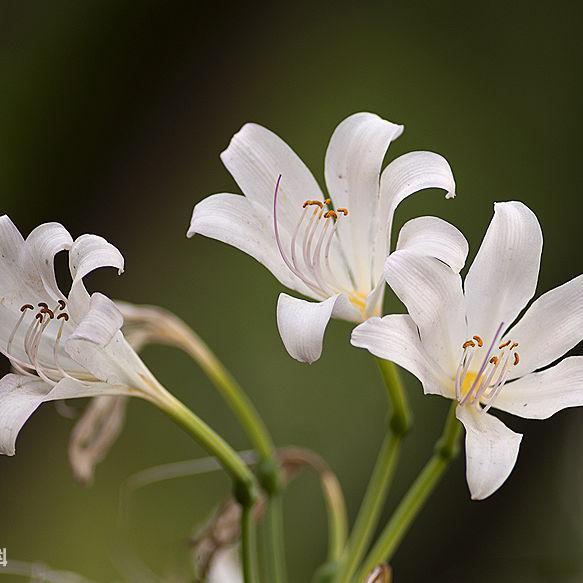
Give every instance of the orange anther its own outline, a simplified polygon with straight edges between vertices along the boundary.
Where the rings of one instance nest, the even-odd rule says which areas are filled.
[[[467,349],[465,348],[471,347],[475,347],[475,343],[471,340],[467,340],[462,346],[462,348]]]
[[[341,207],[337,209],[337,212],[344,214],[344,216],[347,216],[348,214],[348,209],[344,208],[345,207]]]
[[[519,354],[516,351],[514,354],[514,361],[513,365],[515,366],[519,364],[520,360]]]
[[[496,365],[498,362],[498,357],[494,356],[488,361],[492,364]]]
[[[477,335],[473,336],[473,338],[477,342],[479,347],[482,347],[483,345],[483,341],[481,337]]]
[[[308,200],[304,202],[302,206],[305,208],[308,206],[318,206],[320,209],[324,207],[323,203],[317,200]]]
[[[512,343],[511,339],[510,341],[509,339],[508,341],[498,346],[500,350],[506,347]]]

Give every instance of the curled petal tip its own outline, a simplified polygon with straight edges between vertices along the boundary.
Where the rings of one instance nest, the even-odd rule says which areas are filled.
[[[452,190],[447,192],[445,198],[447,199],[451,199],[456,197],[456,193],[455,190]]]

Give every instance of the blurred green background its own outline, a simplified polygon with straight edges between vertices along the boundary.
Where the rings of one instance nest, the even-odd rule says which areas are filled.
[[[396,228],[413,216],[432,213],[456,223],[467,236],[474,254],[497,200],[522,199],[538,214],[546,237],[539,293],[581,273],[581,89],[581,13],[574,3],[389,1],[381,3],[242,3],[159,1],[1,1],[0,6],[0,185],[2,206],[25,234],[40,222],[59,220],[75,234],[98,232],[120,247],[126,258],[126,274],[100,273],[90,278],[89,287],[126,300],[164,305],[184,318],[207,340],[253,397],[279,445],[306,445],[324,456],[342,480],[351,516],[355,514],[382,437],[386,418],[383,388],[369,356],[348,346],[349,325],[335,321],[329,326],[323,360],[309,367],[289,359],[277,335],[274,308],[281,287],[263,267],[236,250],[203,238],[185,239],[193,204],[210,193],[238,190],[217,157],[243,122],[257,121],[287,139],[321,180],[325,146],[335,125],[351,112],[368,110],[406,126],[405,134],[391,147],[390,158],[413,149],[432,149],[448,157],[457,178],[458,199],[447,203],[440,193],[427,191],[407,200],[397,212]],[[583,582],[583,412],[572,409],[544,423],[505,418],[513,429],[526,432],[518,464],[508,483],[488,501],[470,503],[461,458],[448,473],[393,562],[397,583],[518,582]],[[146,403],[133,401],[125,430],[89,489],[78,486],[71,477],[66,450],[72,422],[59,416],[53,406],[45,405],[20,434],[17,457],[0,459],[0,547],[8,547],[8,558],[44,562],[101,581],[121,580],[125,553],[117,541],[116,518],[119,484],[141,468],[205,455],[182,432]],[[162,483],[139,492],[133,502],[131,548],[157,573],[170,582],[186,561],[188,536],[229,490],[225,476],[214,474]],[[291,485],[286,501],[287,546],[292,583],[305,583],[325,555],[325,516],[316,480],[306,475]],[[143,356],[162,381],[241,450],[249,445],[205,377],[184,355],[166,348],[149,348]],[[448,405],[438,398],[423,398],[418,381],[407,375],[416,421],[387,512],[430,454]],[[389,297],[388,309],[401,310]]]

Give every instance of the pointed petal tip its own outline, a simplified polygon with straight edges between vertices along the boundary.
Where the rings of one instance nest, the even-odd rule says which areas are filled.
[[[225,159],[229,157],[229,152],[235,142],[243,137],[248,133],[256,129],[270,131],[265,128],[259,124],[252,122],[247,122],[242,125],[240,129],[232,135],[226,148],[221,152],[219,156],[221,161],[225,162]]]
[[[501,208],[508,207],[513,207],[528,211],[530,214],[535,215],[534,211],[524,203],[520,201],[516,200],[509,200],[507,201],[498,201],[494,202],[494,211],[500,210]]]
[[[402,124],[388,120],[377,114],[372,112],[365,111],[361,111],[349,115],[341,121],[339,125],[353,118],[364,117],[372,118],[376,118],[381,120],[389,124],[394,127],[395,131],[395,135],[394,139],[396,139],[404,132],[405,126]]]
[[[189,239],[193,237],[197,232],[195,224],[196,220],[198,203],[197,203],[194,208],[192,214],[189,226],[187,231],[186,236]],[[205,200],[207,199],[202,199]]]

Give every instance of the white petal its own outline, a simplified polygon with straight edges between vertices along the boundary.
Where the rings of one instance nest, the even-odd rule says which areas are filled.
[[[91,295],[90,307],[88,312],[69,338],[70,339],[86,340],[102,347],[107,345],[121,328],[123,324],[123,318],[121,313],[113,301],[100,293],[97,292]]]
[[[26,421],[44,400],[52,388],[42,381],[15,374],[9,374],[0,379],[0,454],[9,455],[14,455],[16,438],[20,430]]]
[[[512,378],[517,378],[551,363],[571,349],[583,339],[583,274],[566,283],[544,294],[534,302],[515,326],[505,335],[519,343],[520,363],[512,369]]]
[[[261,218],[261,212],[255,209],[247,198],[239,195],[222,193],[210,196],[200,202],[195,206],[187,236],[191,237],[196,234],[216,239],[240,249],[254,258],[268,268],[283,285],[306,295],[313,295],[310,291],[291,271],[285,264],[282,259],[275,241],[272,224]]]
[[[126,386],[117,386],[100,383],[85,384],[69,379],[63,379],[53,388],[41,380],[15,374],[8,374],[0,380],[0,454],[15,455],[15,442],[20,429],[41,403],[53,400],[102,395],[129,394]]]
[[[105,396],[128,395],[139,396],[136,392],[124,384],[118,384],[99,382],[86,383],[67,378],[64,378],[49,392],[44,400],[49,401],[78,398]]]
[[[371,219],[376,216],[379,197],[379,179],[383,160],[390,143],[402,133],[403,126],[391,123],[371,113],[358,113],[350,116],[339,124],[332,135],[325,158],[325,174],[327,187],[335,207],[347,207],[349,211],[349,221],[340,225],[339,230],[345,251],[351,258],[350,263],[357,281],[364,285],[370,286],[370,262],[372,238]]]
[[[242,571],[238,557],[238,546],[225,548],[216,553],[211,563],[207,579],[207,583],[243,583],[243,578]]]
[[[139,357],[126,341],[121,332],[117,332],[109,343],[105,346],[101,346],[90,340],[76,336],[69,337],[65,343],[65,349],[68,355],[77,363],[92,374],[97,379],[113,385],[125,385],[135,390],[150,393],[156,385],[155,380]]]
[[[419,191],[430,188],[446,190],[446,198],[454,198],[456,186],[452,171],[447,160],[440,155],[432,152],[422,151],[415,151],[403,155],[397,158],[386,167],[381,176],[380,187],[380,200],[374,238],[374,260],[373,273],[382,272],[383,264],[390,247],[392,224],[395,211],[400,202],[409,196]]]
[[[354,346],[366,349],[377,357],[394,362],[416,376],[422,382],[425,394],[439,394],[450,398],[454,395],[453,382],[427,352],[420,340],[418,330],[410,315],[390,315],[383,318],[371,318],[354,329],[352,333],[351,342]]]
[[[282,176],[278,197],[280,207],[279,218],[283,227],[291,232],[302,213],[302,203],[308,199],[323,199],[320,188],[313,176],[303,162],[285,142],[270,130],[253,123],[247,123],[233,137],[228,147],[221,155],[221,159],[245,195],[253,204],[272,215],[275,189],[278,176]]]
[[[583,406],[583,356],[577,356],[564,359],[555,366],[540,372],[529,374],[506,385],[495,402],[494,407],[521,417],[532,419],[546,419],[559,411],[570,407]]]
[[[541,228],[535,215],[530,209],[520,202],[495,203],[495,212],[480,248],[465,280],[465,291],[469,333],[481,335],[488,343],[501,322],[507,327],[511,324],[533,296],[536,288],[543,242]]]
[[[366,319],[372,317],[377,317],[382,315],[382,311],[386,284],[384,277],[379,279],[376,285],[367,296],[365,306],[365,311]]]
[[[446,221],[436,217],[426,216],[410,220],[400,229],[396,250],[405,249],[413,251],[420,255],[436,258],[445,263],[458,274],[463,267],[468,253],[468,244],[463,234],[455,227]]]
[[[292,357],[301,362],[312,363],[321,357],[324,333],[328,323],[334,312],[338,310],[346,310],[348,301],[343,295],[336,295],[321,302],[310,302],[281,293],[278,299],[277,310],[277,324],[284,346]]]
[[[120,330],[124,320],[116,304],[101,294],[95,292],[91,297],[89,309],[84,318],[70,336],[65,340],[65,351],[74,361],[88,371],[97,379],[113,385],[125,385],[135,390],[140,390],[147,393],[154,391],[157,383],[147,368],[136,353],[129,345]]]
[[[422,256],[408,250],[399,250],[388,256],[385,266],[385,276],[389,285],[404,304],[419,330],[424,347],[440,365],[443,369],[453,374],[459,363],[462,345],[466,338],[464,301],[460,276],[449,267],[435,258]]]
[[[69,265],[73,281],[73,285],[95,269],[102,267],[112,267],[117,268],[119,274],[123,273],[124,265],[124,260],[122,255],[118,249],[103,238],[96,235],[86,234],[77,238],[73,243],[71,247],[69,259]]]
[[[73,239],[67,230],[59,223],[46,223],[38,226],[29,234],[26,240],[26,247],[28,255],[40,275],[45,288],[52,299],[56,301],[64,297],[58,286],[55,274],[54,259],[57,253],[70,249],[73,243]]]
[[[27,274],[25,269],[29,262],[25,248],[24,240],[20,232],[7,215],[1,215],[0,220],[0,294],[3,298],[3,303],[11,303],[11,299],[17,304],[27,303],[41,295],[43,291],[42,281],[38,274]],[[23,299],[31,295],[31,299]]]
[[[69,253],[69,265],[71,273],[73,279],[68,299],[68,310],[73,319],[78,322],[84,317],[89,308],[89,296],[83,283],[83,277],[94,270],[103,267],[115,267],[120,275],[124,270],[124,259],[118,249],[100,236],[87,234],[79,237],[74,242]]]
[[[506,480],[510,474],[516,462],[521,441],[523,435],[513,432],[495,417],[487,413],[481,413],[472,406],[459,406],[456,411],[456,415],[466,428],[466,476],[472,499],[480,500],[486,498],[496,491]]]

